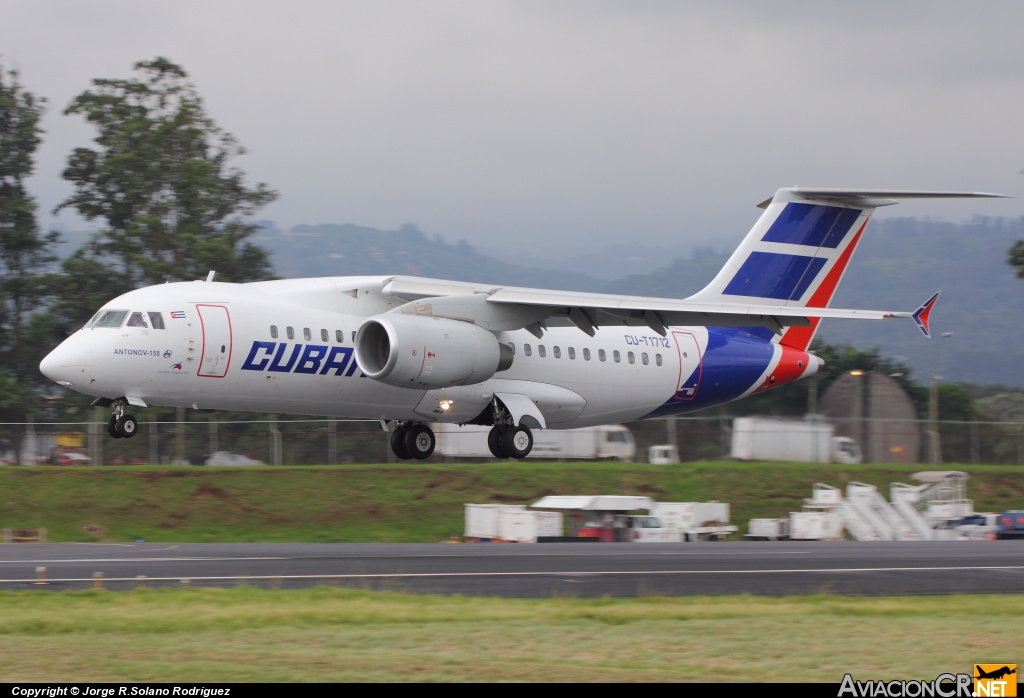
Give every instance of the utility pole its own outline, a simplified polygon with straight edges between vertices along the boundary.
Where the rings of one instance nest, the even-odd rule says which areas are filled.
[[[929,407],[929,448],[930,464],[935,465],[941,464],[941,442],[938,427],[938,384],[941,377],[938,373],[938,365],[942,345],[941,340],[954,336],[954,332],[945,332],[940,335],[939,341],[936,345],[931,377]]]
[[[183,465],[185,461],[185,407],[176,407],[176,414],[177,427],[176,438],[176,454],[175,458],[178,465]]]
[[[928,429],[929,439],[929,460],[932,465],[937,465],[941,462],[940,445],[939,437],[937,427],[938,403],[938,383],[939,377],[935,371],[933,371],[931,377],[929,407],[929,425]]]

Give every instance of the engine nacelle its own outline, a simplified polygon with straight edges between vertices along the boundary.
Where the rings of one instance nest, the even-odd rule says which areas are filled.
[[[357,332],[355,347],[356,360],[362,371],[369,377],[394,386],[421,389],[439,388],[480,383],[490,378],[498,371],[507,369],[512,363],[512,349],[499,343],[493,333],[470,323],[443,318],[388,313],[370,318],[364,322]]]

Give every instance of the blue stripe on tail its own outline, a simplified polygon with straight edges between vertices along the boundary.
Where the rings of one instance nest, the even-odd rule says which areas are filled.
[[[862,211],[858,209],[853,209],[791,202],[787,204],[763,237],[762,241],[795,244],[816,247],[837,248],[852,228]]]
[[[784,300],[795,300],[800,299],[826,263],[825,259],[799,255],[791,255],[752,251],[739,270],[723,291],[723,294]]]

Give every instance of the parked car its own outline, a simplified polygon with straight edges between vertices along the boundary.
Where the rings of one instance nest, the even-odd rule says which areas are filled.
[[[1001,513],[998,517],[996,536],[997,540],[1018,539],[1024,539],[1024,510],[1009,510]]]
[[[205,461],[205,465],[212,466],[252,466],[265,465],[262,461],[254,459],[241,454],[237,454],[225,451],[218,451],[209,456]]]
[[[973,540],[994,540],[998,523],[998,513],[977,513],[954,522],[950,525],[954,530],[958,538]]]
[[[73,453],[59,453],[52,456],[47,461],[53,465],[62,466],[85,465],[91,464],[91,458],[83,454]]]

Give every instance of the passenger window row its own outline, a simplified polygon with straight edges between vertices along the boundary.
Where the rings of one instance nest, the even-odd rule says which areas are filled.
[[[543,358],[547,356],[546,345],[540,344],[536,346],[538,356]],[[533,346],[526,342],[523,346],[523,352],[525,356],[533,356]],[[562,352],[560,346],[552,346],[552,356],[556,359],[562,358]],[[603,349],[599,349],[597,353],[599,362],[607,362],[607,352]],[[640,352],[641,363],[646,366],[650,364],[650,358],[647,352]],[[622,357],[619,350],[612,350],[612,358],[615,363],[621,363]],[[577,355],[575,347],[569,347],[566,354],[570,360],[575,360]],[[632,351],[627,351],[627,360],[629,364],[636,364],[636,354]],[[591,349],[583,348],[582,353],[583,361],[591,361]],[[655,364],[660,367],[664,365],[663,356],[659,353],[655,353]],[[515,354],[515,346],[512,342],[509,346]]]
[[[326,329],[320,329],[319,335],[322,342],[330,342],[330,332]],[[312,341],[313,334],[311,328],[303,328],[303,337],[306,342]],[[341,345],[344,341],[344,332],[339,329],[335,331],[335,342]],[[285,326],[285,332],[287,337],[290,341],[295,338],[295,329],[290,326]],[[270,335],[273,340],[279,338],[279,331],[277,325],[270,325]],[[353,342],[355,338],[355,334],[353,331]]]

